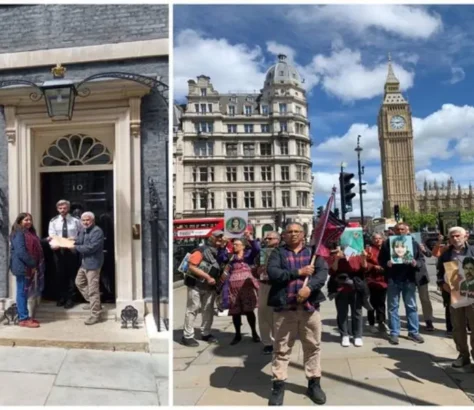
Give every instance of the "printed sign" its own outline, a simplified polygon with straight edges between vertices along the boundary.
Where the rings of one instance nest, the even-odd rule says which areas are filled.
[[[439,212],[438,216],[439,220],[439,224],[440,232],[447,237],[449,229],[455,226],[461,226],[461,211],[445,211],[443,212]]]
[[[52,236],[52,240],[50,241],[50,245],[51,247],[60,248],[67,248],[71,245],[74,245],[75,241],[73,238],[65,238],[57,236]]]
[[[225,228],[225,236],[229,238],[239,238],[243,236],[248,224],[248,212],[246,211],[227,210],[224,214]]]
[[[450,288],[451,304],[452,308],[458,308],[468,306],[474,304],[474,258],[470,257],[465,257],[457,260],[444,263],[445,271],[445,281]]]
[[[400,264],[412,262],[414,253],[413,246],[413,237],[406,235],[401,235],[397,236],[395,235],[389,237],[390,245],[390,250],[391,260],[393,264]]]
[[[362,254],[364,247],[363,229],[360,226],[355,228],[345,228],[342,234],[340,241],[340,245],[344,252],[346,258]]]

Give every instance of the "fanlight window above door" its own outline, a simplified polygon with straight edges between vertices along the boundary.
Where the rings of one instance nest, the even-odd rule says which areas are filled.
[[[95,165],[101,165],[112,164],[112,157],[110,152],[104,144],[95,138],[81,134],[70,134],[56,140],[44,153],[41,160],[41,167],[58,166],[72,166]]]

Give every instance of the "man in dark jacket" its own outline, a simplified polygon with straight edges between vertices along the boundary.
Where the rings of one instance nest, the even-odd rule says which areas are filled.
[[[424,258],[417,242],[413,240],[413,261],[401,264],[392,264],[391,257],[390,238],[382,246],[379,256],[379,264],[384,270],[388,284],[387,295],[387,301],[390,333],[389,342],[394,345],[399,345],[399,340],[400,328],[399,307],[400,295],[402,295],[406,311],[408,326],[408,337],[417,343],[424,343],[424,340],[419,333],[419,322],[416,297],[416,274],[422,267],[424,263]],[[409,234],[409,227],[403,223],[399,223],[394,228],[396,235],[403,236]]]
[[[79,233],[74,245],[70,246],[81,255],[81,266],[74,282],[84,298],[89,304],[85,309],[90,309],[91,315],[85,322],[86,325],[92,325],[98,323],[100,319],[101,308],[100,293],[100,274],[104,260],[103,249],[104,251],[104,234],[101,228],[95,225],[95,215],[91,212],[86,212],[81,215],[81,220],[83,228]]]
[[[307,393],[311,400],[317,404],[325,404],[326,396],[320,385],[321,374],[320,355],[321,333],[322,327],[319,309],[320,303],[326,299],[321,290],[325,284],[328,276],[328,266],[324,259],[318,257],[312,265],[312,251],[310,247],[304,246],[304,227],[294,222],[286,227],[285,236],[286,246],[274,249],[269,258],[267,271],[271,287],[268,300],[268,305],[274,308],[274,352],[272,365],[273,385],[269,405],[283,405],[284,388],[291,351],[298,334],[302,343],[305,373],[309,382]],[[309,280],[305,283],[307,276]]]
[[[452,227],[448,233],[450,246],[438,257],[437,270],[437,283],[440,288],[449,294],[452,290],[445,280],[445,268],[444,263],[452,261],[461,261],[466,257],[474,257],[474,248],[467,243],[468,236],[464,228],[460,227]],[[454,308],[450,305],[451,320],[453,328],[453,336],[459,355],[457,359],[452,363],[452,367],[460,368],[471,364],[466,327],[466,321],[472,330],[474,327],[474,305],[469,306]],[[471,354],[474,359],[474,333],[471,333],[470,339],[471,349]]]

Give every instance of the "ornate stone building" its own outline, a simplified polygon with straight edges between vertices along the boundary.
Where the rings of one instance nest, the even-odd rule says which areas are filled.
[[[275,229],[275,221],[282,218],[300,222],[310,234],[314,212],[313,199],[308,111],[306,96],[299,73],[286,59],[285,55],[280,55],[278,61],[268,70],[260,93],[245,93],[239,92],[223,94],[214,89],[209,77],[202,75],[195,80],[189,80],[188,102],[182,115],[176,111],[175,118],[181,117],[182,127],[176,126],[174,142],[175,180],[175,218],[190,218],[223,216],[226,209],[244,209],[249,211],[249,221],[253,226],[257,237],[263,236],[264,232]]]
[[[458,183],[457,187],[452,177],[445,183],[439,184],[436,180],[432,183],[425,180],[424,184],[423,191],[417,192],[418,211],[425,213],[431,213],[446,210],[470,210],[474,209],[474,193],[471,183],[468,188],[462,188]]]
[[[393,217],[393,206],[397,205],[415,210],[417,206],[417,199],[414,161],[412,117],[410,106],[400,91],[400,83],[393,71],[390,56],[389,58],[388,73],[386,81],[383,102],[378,115],[378,132],[381,155],[383,191],[383,217]]]

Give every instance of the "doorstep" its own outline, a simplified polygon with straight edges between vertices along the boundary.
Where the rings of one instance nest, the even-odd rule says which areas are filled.
[[[4,319],[0,325],[0,346],[16,346],[49,347],[119,351],[149,352],[149,339],[144,321],[138,322],[138,330],[130,327],[122,330],[120,319],[116,320],[115,305],[103,305],[102,321],[94,325],[85,325],[84,320],[89,316],[89,312],[82,309],[83,303],[67,310],[47,302],[43,302],[38,309],[35,317],[40,323],[40,327],[31,329],[9,324]]]

